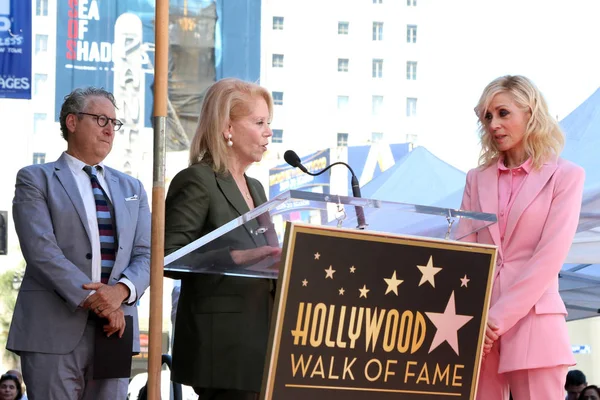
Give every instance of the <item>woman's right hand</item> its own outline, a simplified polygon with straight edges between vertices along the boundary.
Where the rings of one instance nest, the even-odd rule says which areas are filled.
[[[486,329],[485,339],[483,349],[483,356],[484,360],[488,353],[490,353],[494,343],[499,337],[497,333],[499,328],[494,322],[488,321]]]
[[[251,249],[243,250],[231,250],[231,256],[233,260],[236,265],[251,265],[259,262],[269,257],[273,257],[280,256],[282,251],[280,247],[266,246],[262,246],[260,247]]]

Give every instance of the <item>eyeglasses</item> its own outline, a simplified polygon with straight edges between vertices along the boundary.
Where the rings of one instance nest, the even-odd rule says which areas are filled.
[[[108,116],[102,114],[102,115],[93,114],[89,113],[80,112],[76,114],[91,116],[95,118],[97,123],[100,127],[105,127],[109,122],[110,121],[113,127],[113,131],[117,131],[122,127],[123,123],[117,119],[113,119],[108,117]]]

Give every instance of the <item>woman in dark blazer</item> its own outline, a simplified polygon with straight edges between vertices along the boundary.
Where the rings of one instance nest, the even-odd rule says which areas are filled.
[[[272,117],[272,100],[269,92],[260,86],[235,79],[224,79],[217,82],[208,90],[204,100],[196,133],[190,148],[190,166],[176,175],[170,185],[166,200],[165,253],[169,254],[267,201],[261,182],[245,176],[245,171],[252,163],[261,161],[272,134],[269,124]],[[188,274],[182,278],[177,314],[173,350],[172,380],[192,386],[202,399],[256,399],[260,390],[267,345],[273,299],[274,285],[271,280],[204,274]],[[210,262],[225,265],[242,265],[280,254],[280,248],[269,246],[263,235],[253,235],[249,226],[241,226],[221,237],[219,249],[211,251]]]

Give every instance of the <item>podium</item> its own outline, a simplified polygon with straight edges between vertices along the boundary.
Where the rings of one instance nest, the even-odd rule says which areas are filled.
[[[496,258],[496,246],[473,244],[478,231],[496,223],[496,215],[299,191],[288,191],[165,257],[165,275],[174,277],[200,273],[278,279],[260,399],[330,399],[333,395],[349,399],[474,399]],[[264,259],[244,265],[223,262],[223,249],[240,250],[227,240],[227,234],[237,229],[261,240],[256,242],[284,248],[281,257]]]

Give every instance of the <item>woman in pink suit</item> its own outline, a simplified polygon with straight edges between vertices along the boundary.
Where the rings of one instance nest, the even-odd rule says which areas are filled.
[[[497,214],[499,222],[472,235],[466,240],[495,245],[499,248],[489,312],[483,361],[479,379],[477,400],[508,400],[510,391],[515,400],[551,400],[564,398],[563,386],[568,366],[575,363],[571,350],[565,319],[567,312],[559,294],[558,275],[568,252],[578,224],[584,180],[584,169],[558,157],[565,141],[559,126],[549,112],[545,101],[538,89],[527,78],[520,76],[505,76],[492,81],[485,89],[475,110],[479,119],[482,148],[479,167],[469,171],[461,209]]]

